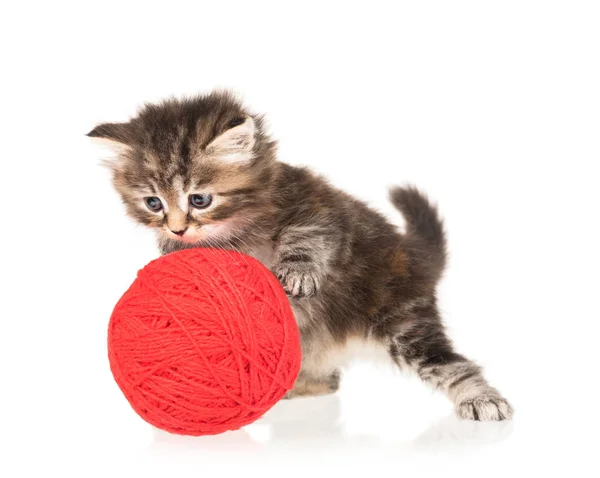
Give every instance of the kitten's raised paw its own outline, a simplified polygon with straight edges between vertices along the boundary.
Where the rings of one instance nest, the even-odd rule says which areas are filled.
[[[274,268],[274,272],[288,295],[294,298],[312,297],[318,292],[320,285],[320,277],[315,273],[307,269],[304,264],[302,266],[293,264],[288,264],[284,263],[279,265]]]
[[[490,396],[482,396],[464,401],[457,406],[456,411],[460,418],[479,421],[498,421],[512,419],[513,414],[513,410],[509,403],[502,397]]]

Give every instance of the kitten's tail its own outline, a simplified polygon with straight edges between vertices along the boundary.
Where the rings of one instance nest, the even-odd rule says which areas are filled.
[[[441,276],[446,262],[446,242],[443,223],[439,216],[437,209],[418,189],[412,186],[397,187],[390,190],[390,199],[394,206],[402,213],[406,220],[406,231],[404,244],[409,255],[416,265],[415,270],[426,278],[437,282]]]

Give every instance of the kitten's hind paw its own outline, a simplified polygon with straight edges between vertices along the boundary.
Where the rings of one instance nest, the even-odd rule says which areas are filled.
[[[499,421],[512,419],[513,414],[513,410],[509,403],[504,398],[497,396],[480,396],[475,398],[464,401],[457,405],[456,412],[459,418],[480,421]]]

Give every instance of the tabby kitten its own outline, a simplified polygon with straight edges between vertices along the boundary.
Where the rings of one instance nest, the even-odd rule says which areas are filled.
[[[188,247],[219,247],[237,250],[255,257],[273,271],[289,296],[302,337],[303,367],[290,397],[331,393],[337,391],[345,348],[354,340],[374,342],[385,348],[400,368],[413,370],[425,381],[445,392],[454,404],[459,417],[477,420],[501,420],[512,418],[511,406],[485,379],[479,367],[455,351],[445,333],[436,304],[436,287],[446,260],[444,231],[436,210],[415,188],[398,188],[391,190],[391,201],[405,216],[408,228],[403,235],[380,214],[303,168],[295,167],[276,161],[276,143],[265,134],[261,117],[250,114],[232,95],[220,91],[203,96],[145,106],[130,122],[100,124],[87,135],[109,141],[118,149],[118,157],[111,164],[114,184],[132,218],[156,231],[162,254]]]

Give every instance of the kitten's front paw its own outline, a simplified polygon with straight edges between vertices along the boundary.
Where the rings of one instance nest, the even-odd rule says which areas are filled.
[[[499,421],[512,418],[513,414],[513,410],[509,403],[504,398],[497,396],[487,396],[483,395],[472,399],[466,400],[459,404],[456,409],[457,413],[460,418],[479,421]]]
[[[321,279],[319,275],[313,271],[309,269],[307,264],[287,263],[283,263],[274,267],[273,272],[279,280],[287,294],[294,298],[310,297],[315,295],[319,290],[321,283]]]
[[[339,389],[340,381],[340,373],[336,369],[333,373],[326,377],[318,378],[308,378],[301,373],[296,382],[293,389],[286,394],[284,398],[289,399],[300,397],[325,395],[335,393]]]

